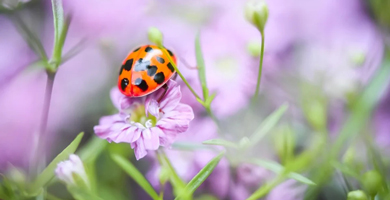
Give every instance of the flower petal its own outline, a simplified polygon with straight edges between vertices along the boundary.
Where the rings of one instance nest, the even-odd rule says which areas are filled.
[[[117,133],[116,136],[115,136],[111,138],[115,143],[119,143],[124,142],[129,143],[133,142],[138,139],[140,134],[137,131],[138,128],[134,126],[130,126],[120,131],[115,132]]]
[[[131,141],[129,142],[134,142],[138,140],[140,138],[142,131],[141,129],[136,129],[134,133],[134,135]]]
[[[149,113],[157,118],[159,118],[159,110],[160,110],[158,102],[154,99],[151,99],[149,103],[150,104],[145,104],[145,113]]]
[[[110,97],[113,104],[119,111],[121,107],[120,106],[120,100],[125,96],[122,94],[121,93],[117,87],[115,87],[111,89],[110,93]]]
[[[123,122],[116,122],[112,124],[103,124],[95,126],[94,127],[94,131],[97,136],[103,139],[107,139],[110,143],[115,138],[122,132],[122,130],[127,128],[131,125],[129,125]]]
[[[188,130],[189,126],[189,122],[194,118],[194,115],[191,107],[187,105],[183,104],[179,104],[175,109],[169,112],[164,114],[162,118],[157,122],[156,127],[160,128],[164,133],[164,136],[160,137],[160,142],[162,146],[167,146],[171,145],[174,141],[177,135],[177,134],[182,133]]]
[[[194,116],[194,115],[193,111],[191,107],[185,104],[182,104],[180,103],[172,110],[171,111],[164,114],[163,118],[167,118],[177,120],[183,120],[188,121],[193,120]]]
[[[142,158],[147,155],[147,152],[145,148],[143,138],[141,137],[140,136],[139,140],[138,140],[134,143],[133,143],[132,147],[134,147],[134,153],[137,160],[141,159]]]
[[[154,128],[152,132],[152,129],[146,129],[142,131],[142,133],[144,144],[146,149],[151,150],[157,150],[160,144],[159,137],[159,132],[154,129],[156,129],[160,130],[158,128]]]
[[[160,109],[164,112],[168,112],[174,109],[179,103],[181,99],[181,95],[180,86],[176,84],[177,83],[173,81],[169,81],[168,88],[169,86],[168,90],[160,102]]]
[[[106,125],[112,124],[118,122],[122,122],[123,120],[123,119],[120,114],[113,114],[115,115],[105,116],[101,117],[99,121],[99,125],[108,124]]]
[[[131,107],[132,103],[133,103],[132,99],[124,96],[123,98],[119,99],[120,110],[125,110]]]

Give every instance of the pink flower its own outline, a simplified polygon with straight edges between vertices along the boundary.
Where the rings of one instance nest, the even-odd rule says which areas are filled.
[[[57,166],[55,173],[58,178],[67,184],[76,185],[76,182],[74,178],[76,175],[83,180],[86,185],[89,185],[89,182],[83,163],[79,157],[80,156],[74,155],[76,154],[72,154],[69,156],[69,160],[59,162]]]
[[[120,142],[130,143],[135,152],[136,159],[138,160],[146,155],[148,150],[156,150],[161,146],[170,146],[174,141],[177,135],[186,131],[189,127],[189,123],[194,117],[193,111],[190,106],[180,103],[181,97],[180,87],[173,80],[167,83],[168,89],[165,95],[158,101],[164,92],[164,87],[146,97],[136,98],[130,98],[121,94],[117,88],[112,89],[111,96],[114,105],[121,111],[117,114],[101,117],[99,125],[95,126],[94,130],[98,137],[105,139],[109,142],[122,143]]]

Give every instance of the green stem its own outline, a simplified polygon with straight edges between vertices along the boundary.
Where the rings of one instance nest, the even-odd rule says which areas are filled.
[[[32,162],[35,162],[36,166],[37,167],[32,169],[32,173],[35,173],[35,170],[39,171],[41,166],[45,166],[44,160],[45,156],[44,152],[45,154],[44,148],[46,143],[47,133],[47,128],[49,113],[53,88],[55,76],[56,74],[49,71],[47,71],[47,80],[45,93],[44,100],[44,105],[43,109],[41,122],[39,130],[37,137],[38,137],[38,141],[35,147],[36,151],[32,158]]]
[[[216,116],[214,114],[211,108],[210,107],[206,107],[206,110],[211,119],[212,119],[217,126],[219,134],[220,133],[221,133],[220,127],[220,123]]]
[[[196,98],[202,101],[203,101],[200,97],[194,90],[190,85],[186,79],[184,77],[180,71],[179,71],[175,62],[173,62],[172,57],[166,52],[168,51],[163,51],[164,55],[168,57],[169,61],[173,66],[178,75],[180,76],[183,81],[187,86]],[[162,46],[160,46],[161,49],[166,49]]]
[[[180,177],[177,173],[170,161],[163,150],[159,150],[157,151],[158,157],[159,162],[162,167],[164,166],[168,167],[169,171],[170,171],[172,176],[171,178],[171,182],[174,187],[181,188],[179,189],[185,188],[186,184]]]
[[[256,87],[255,93],[252,100],[252,103],[256,102],[258,96],[260,85],[262,73],[263,62],[264,50],[264,46],[265,40],[264,33],[265,32],[261,33],[261,46],[260,59],[258,75]]]
[[[253,193],[247,200],[254,200],[259,199],[265,196],[266,195],[274,188],[284,180],[284,174],[279,174],[275,179],[268,183],[267,183]]]

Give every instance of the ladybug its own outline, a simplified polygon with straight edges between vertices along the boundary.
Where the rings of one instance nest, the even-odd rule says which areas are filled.
[[[164,48],[160,48],[154,45],[144,45],[137,48],[128,54],[125,60],[124,60],[120,69],[118,81],[118,87],[122,94],[129,97],[141,97],[152,93],[160,88],[164,86],[166,92],[167,89],[166,82],[176,74],[175,70],[173,66],[169,61],[169,59],[166,55],[167,53],[171,56],[174,63],[176,64],[176,58],[174,54],[169,50]]]

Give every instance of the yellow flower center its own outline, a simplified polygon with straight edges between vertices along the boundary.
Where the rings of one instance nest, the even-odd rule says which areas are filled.
[[[151,122],[154,127],[157,122],[157,121],[156,117],[150,114],[149,114],[147,118],[145,111],[145,106],[143,105],[135,105],[135,106],[132,110],[131,114],[130,121],[139,123],[145,125],[145,124],[149,119]]]

